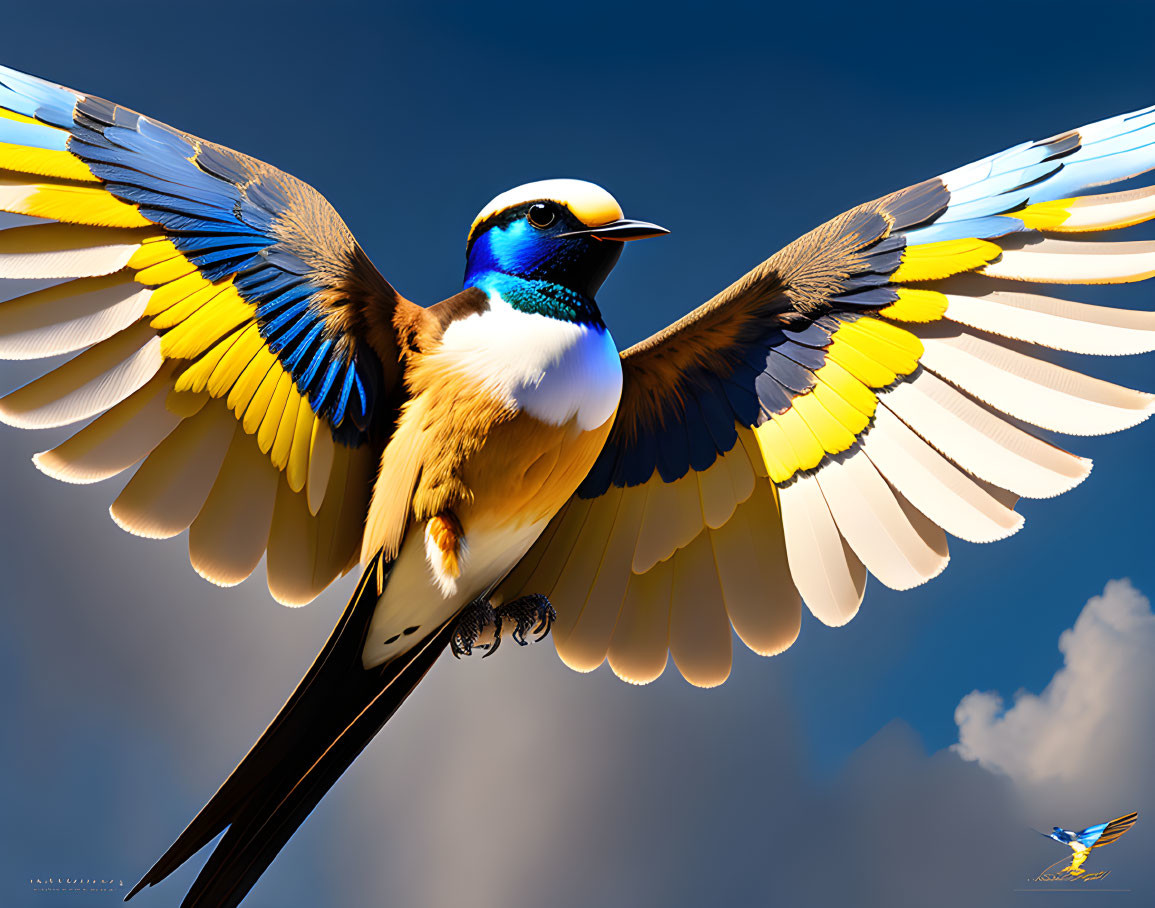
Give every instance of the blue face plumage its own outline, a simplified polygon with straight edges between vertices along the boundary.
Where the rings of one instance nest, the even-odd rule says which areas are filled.
[[[526,310],[577,321],[600,321],[594,301],[595,294],[618,260],[623,244],[612,240],[603,240],[588,236],[563,236],[584,226],[571,214],[559,206],[552,212],[552,219],[547,226],[535,226],[527,217],[528,205],[503,213],[477,235],[468,248],[464,286],[498,291],[513,305]]]

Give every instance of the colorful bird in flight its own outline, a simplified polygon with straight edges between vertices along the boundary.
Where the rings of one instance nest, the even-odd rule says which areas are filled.
[[[1105,823],[1098,824],[1077,832],[1054,826],[1052,833],[1044,835],[1071,848],[1073,852],[1071,862],[1063,871],[1070,875],[1078,876],[1085,872],[1082,867],[1092,849],[1113,843],[1131,828],[1137,821],[1138,813],[1134,812]]]
[[[619,354],[595,298],[627,242],[666,231],[628,218],[607,191],[577,179],[535,182],[496,196],[469,228],[463,291],[427,308],[403,298],[377,270],[328,203],[313,188],[263,163],[100,99],[0,68],[0,356],[21,359],[77,354],[0,401],[0,420],[26,429],[86,423],[73,437],[33,458],[41,471],[71,483],[97,482],[140,464],[110,508],[117,525],[142,537],[169,538],[187,530],[191,565],[215,584],[238,584],[265,558],[271,595],[285,604],[304,604],[360,564],[361,582],[314,665],[248,755],[136,888],[156,884],[224,831],[183,905],[236,906],[309,813],[447,647],[463,653],[512,624],[517,639],[550,626],[562,661],[582,672],[607,662],[627,682],[649,683],[672,661],[692,685],[719,685],[730,673],[732,634],[761,655],[782,653],[798,636],[803,602],[823,624],[844,625],[859,609],[868,573],[895,590],[921,585],[947,566],[947,534],[978,543],[1002,539],[1021,528],[1017,499],[1054,497],[1086,479],[1091,463],[1056,446],[1036,430],[1083,435],[1120,431],[1148,418],[1153,396],[1082,375],[1050,360],[1051,350],[1111,355],[1155,350],[1155,314],[1094,306],[1038,292],[1038,284],[1126,283],[1155,275],[1155,242],[1099,242],[1097,234],[1155,218],[1155,187],[1079,196],[1085,188],[1123,180],[1155,167],[1155,108],[1010,149],[852,209],[790,244],[675,324]]]

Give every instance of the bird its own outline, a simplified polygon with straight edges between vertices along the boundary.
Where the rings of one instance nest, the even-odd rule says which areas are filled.
[[[1138,813],[1134,812],[1108,822],[1091,826],[1078,832],[1055,826],[1050,834],[1039,833],[1071,848],[1073,853],[1070,864],[1064,871],[1073,876],[1078,876],[1085,872],[1082,867],[1092,849],[1111,844],[1133,827],[1138,818]]]
[[[563,663],[582,673],[604,665],[629,684],[651,683],[671,663],[692,686],[715,687],[729,676],[734,638],[765,657],[785,652],[798,636],[804,607],[823,625],[843,626],[860,610],[868,575],[892,590],[921,586],[948,565],[948,535],[979,544],[1007,538],[1023,526],[1019,498],[1051,498],[1082,483],[1092,466],[1053,437],[1119,432],[1149,417],[1155,397],[1072,370],[1067,354],[1124,355],[1155,350],[1155,313],[1077,302],[1077,285],[1135,282],[1155,275],[1155,242],[1102,236],[1155,218],[1155,185],[1090,191],[1155,169],[1155,107],[1029,142],[853,207],[790,243],[675,323],[620,351],[596,297],[627,245],[668,231],[631,217],[605,188],[577,178],[538,180],[498,194],[469,225],[461,292],[424,306],[395,290],[319,191],[272,166],[95,96],[0,67],[0,358],[72,357],[0,399],[0,422],[27,429],[81,424],[73,436],[32,458],[45,475],[88,484],[135,470],[109,508],[116,525],[138,536],[165,540],[186,532],[191,567],[218,586],[239,584],[264,560],[270,594],[285,605],[304,605],[352,570],[360,578],[329,639],[271,724],[190,824],[128,895],[157,884],[223,833],[183,900],[184,907],[239,905],[310,812],[443,654],[493,653],[508,628],[518,644],[549,634]]]

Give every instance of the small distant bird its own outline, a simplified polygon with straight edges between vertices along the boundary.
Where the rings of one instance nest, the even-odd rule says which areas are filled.
[[[1077,832],[1055,826],[1048,837],[1062,844],[1068,845],[1074,853],[1070,865],[1064,870],[1071,875],[1078,876],[1085,872],[1081,867],[1092,849],[1113,843],[1133,826],[1137,820],[1138,813],[1134,812],[1105,823],[1098,824]]]
[[[236,906],[317,803],[447,648],[458,654],[551,629],[565,664],[589,672],[604,662],[629,683],[649,683],[672,661],[693,685],[717,686],[730,674],[732,632],[761,655],[783,652],[798,635],[803,601],[824,624],[843,625],[858,612],[868,573],[897,590],[934,578],[948,563],[947,534],[982,543],[1019,530],[1018,497],[1049,498],[1082,482],[1091,463],[1056,446],[1043,431],[1085,435],[1120,431],[1149,417],[1153,396],[1094,379],[1049,360],[1050,350],[1113,355],[1155,350],[1155,313],[1098,307],[1037,292],[1038,284],[1127,283],[1155,275],[1155,242],[1099,242],[1097,234],[1155,218],[1155,186],[1082,196],[1080,192],[1155,168],[1155,108],[1028,143],[851,209],[784,248],[675,324],[619,354],[595,297],[628,242],[667,232],[628,217],[605,189],[574,179],[533,182],[496,196],[468,228],[464,289],[428,308],[407,300],[384,278],[319,192],[268,165],[109,102],[0,67],[0,356],[19,359],[76,355],[0,401],[0,420],[26,429],[86,423],[73,437],[33,458],[45,474],[87,484],[140,465],[110,508],[122,528],[152,539],[188,533],[189,558],[199,574],[222,586],[240,583],[265,556],[271,595],[301,605],[358,565],[362,581],[312,668],[246,757],[135,890],[157,883],[223,832],[183,905]],[[750,230],[771,206],[749,198],[718,201],[731,230]]]

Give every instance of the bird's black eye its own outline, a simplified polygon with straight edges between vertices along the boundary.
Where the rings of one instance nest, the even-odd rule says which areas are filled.
[[[538,202],[530,206],[527,212],[526,217],[530,224],[539,229],[545,229],[552,225],[557,219],[557,214],[556,207],[550,204]]]

